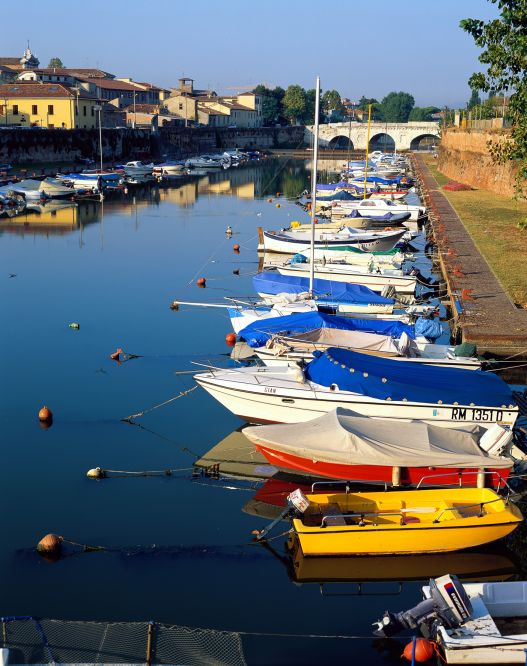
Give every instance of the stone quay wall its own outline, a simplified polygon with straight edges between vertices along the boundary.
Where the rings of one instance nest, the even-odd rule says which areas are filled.
[[[441,172],[453,180],[469,185],[477,189],[485,189],[501,195],[511,196],[515,194],[515,182],[516,170],[514,164],[510,162],[500,165],[493,163],[489,150],[488,143],[506,140],[511,130],[482,130],[450,128],[443,132],[438,153],[438,167]]]
[[[106,163],[133,159],[170,157],[176,159],[209,152],[221,152],[228,149],[243,148],[262,149],[295,148],[303,144],[304,126],[292,126],[281,128],[207,128],[164,127],[155,132],[145,129],[102,129],[103,159]],[[0,134],[0,161],[13,164],[75,163],[79,158],[91,158],[99,161],[99,130],[62,130],[58,129],[42,130],[1,129]]]

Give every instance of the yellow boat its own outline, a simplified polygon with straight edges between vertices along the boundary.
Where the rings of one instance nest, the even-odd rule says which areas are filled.
[[[316,494],[304,495],[298,490],[289,496],[292,503],[301,510],[301,517],[293,518],[293,528],[304,556],[377,555],[439,553],[475,547],[501,539],[513,531],[523,519],[521,512],[511,501],[486,488],[445,488],[433,490]]]

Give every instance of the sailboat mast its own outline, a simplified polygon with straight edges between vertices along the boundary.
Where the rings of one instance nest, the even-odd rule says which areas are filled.
[[[371,124],[371,112],[372,106],[370,103],[368,106],[368,119],[367,134],[366,157],[365,163],[364,184],[364,189],[363,198],[366,199],[367,197],[367,177],[368,173],[369,153],[370,132]]]
[[[317,176],[318,150],[319,140],[319,117],[320,95],[320,77],[317,76],[316,81],[315,114],[314,139],[313,154],[312,172],[311,176],[312,180],[311,207],[311,228],[310,251],[309,295],[312,299],[314,286],[315,254],[314,249],[315,241],[316,198]]]

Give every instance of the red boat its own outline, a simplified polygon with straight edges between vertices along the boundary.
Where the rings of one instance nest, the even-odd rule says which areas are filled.
[[[291,470],[298,470],[315,476],[336,479],[386,483],[390,485],[450,485],[502,487],[515,462],[507,453],[513,438],[511,431],[498,425],[485,430],[476,425],[462,429],[443,428],[416,421],[404,422],[355,416],[353,412],[340,408],[306,423],[247,427],[243,431],[272,465]]]

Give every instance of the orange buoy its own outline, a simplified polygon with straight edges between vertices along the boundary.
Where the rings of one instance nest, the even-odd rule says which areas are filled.
[[[239,252],[240,250],[240,246],[239,244],[235,244],[233,247],[234,252]]]
[[[38,414],[39,421],[43,422],[44,423],[48,423],[52,421],[53,417],[53,415],[51,411],[47,406],[43,406],[40,410]]]
[[[413,661],[413,656],[415,656],[415,662],[423,663],[428,661],[433,655],[435,651],[433,642],[423,638],[415,638],[411,642],[406,645],[403,652],[402,657],[409,661]]]
[[[200,287],[205,287],[206,285],[206,280],[204,277],[200,277],[199,279],[198,277],[196,284]]]
[[[234,346],[236,343],[236,339],[237,337],[235,333],[228,333],[226,336],[225,340],[227,345],[230,346]]]
[[[175,300],[174,300],[169,307],[170,307],[171,310],[178,310],[179,308],[179,303]]]
[[[268,203],[272,203],[273,201],[273,199],[272,198],[268,198]]]
[[[50,533],[45,536],[38,542],[37,547],[37,551],[41,553],[52,554],[56,554],[60,553],[62,547],[63,537],[55,535]]]
[[[281,206],[281,204],[277,203],[276,206],[276,208],[280,208]]]
[[[281,193],[280,192],[276,192],[276,197],[280,197],[281,195]]]
[[[112,360],[114,360],[118,361],[119,359],[120,354],[124,352],[123,351],[121,348],[117,348],[117,350],[109,355]]]

